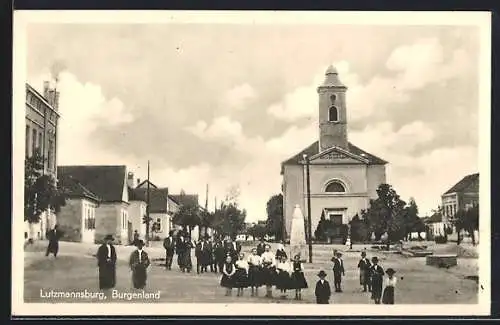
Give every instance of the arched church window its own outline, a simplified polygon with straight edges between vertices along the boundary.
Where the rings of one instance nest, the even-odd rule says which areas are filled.
[[[329,108],[329,121],[332,122],[337,122],[339,119],[337,107],[333,106]]]
[[[341,193],[346,192],[345,188],[343,184],[337,181],[334,181],[330,183],[326,186],[325,192]]]

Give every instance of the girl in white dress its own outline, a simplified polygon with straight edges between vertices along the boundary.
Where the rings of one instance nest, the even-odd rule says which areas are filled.
[[[261,257],[262,259],[262,276],[263,282],[266,286],[266,297],[271,298],[272,296],[272,287],[275,283],[276,267],[275,256],[270,250],[270,245],[266,245],[265,250]]]
[[[278,263],[276,267],[277,272],[276,281],[276,288],[280,290],[282,299],[286,297],[286,290],[291,288],[291,266],[286,257],[284,256],[280,256]]]
[[[393,304],[395,303],[395,299],[394,295],[396,283],[397,283],[397,278],[393,275],[397,272],[393,269],[389,268],[385,271],[388,276],[385,281],[385,286],[382,297],[382,303],[385,304]]]
[[[251,296],[258,296],[258,289],[262,284],[262,270],[261,272],[262,264],[262,258],[257,253],[257,249],[253,247],[252,252],[249,256],[247,261],[249,266],[248,277],[249,286],[251,287]]]

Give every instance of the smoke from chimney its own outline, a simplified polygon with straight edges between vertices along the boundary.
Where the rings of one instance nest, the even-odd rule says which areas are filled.
[[[54,61],[50,69],[51,76],[54,80],[56,83],[58,82],[60,73],[66,70],[66,65],[64,61],[59,59],[59,60]]]

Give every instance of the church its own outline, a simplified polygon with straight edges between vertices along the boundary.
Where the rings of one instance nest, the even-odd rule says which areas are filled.
[[[337,229],[348,224],[351,218],[362,210],[369,208],[369,200],[377,197],[376,191],[379,185],[386,182],[386,161],[361,149],[348,141],[348,134],[346,98],[347,88],[340,80],[336,69],[330,65],[325,74],[325,80],[317,89],[319,100],[319,118],[318,123],[319,139],[303,150],[282,163],[281,170],[282,177],[283,205],[286,232],[289,237],[294,208],[298,204],[307,220],[307,168],[309,164],[309,173],[312,231],[313,235],[322,215],[326,218],[332,220]],[[342,237],[341,232],[336,232],[337,237]]]

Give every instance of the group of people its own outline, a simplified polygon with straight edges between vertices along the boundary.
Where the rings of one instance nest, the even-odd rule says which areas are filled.
[[[360,284],[363,288],[363,292],[371,292],[371,298],[376,304],[380,304],[382,299],[382,304],[394,304],[395,302],[394,291],[398,279],[394,276],[396,272],[394,269],[390,268],[384,271],[383,267],[379,265],[379,261],[377,257],[372,257],[371,262],[366,256],[366,252],[362,252],[360,261],[358,263],[358,267],[360,271]],[[387,277],[385,280],[385,288],[384,285],[384,279],[386,273]]]
[[[99,288],[102,290],[109,290],[115,287],[116,283],[116,267],[117,257],[116,250],[113,244],[114,240],[113,235],[107,235],[104,239],[104,243],[99,247],[96,256],[98,261],[99,277]],[[151,263],[149,256],[143,249],[144,243],[142,240],[138,239],[134,242],[136,248],[130,255],[128,264],[132,274],[132,281],[134,289],[144,289],[146,285],[147,275],[147,270]]]
[[[251,288],[251,296],[258,296],[258,289],[262,286],[266,286],[266,297],[271,298],[273,285],[280,292],[283,299],[287,294],[287,290],[295,290],[295,300],[302,300],[301,290],[309,287],[304,275],[304,268],[299,254],[294,257],[291,263],[281,243],[275,253],[271,253],[271,246],[262,242],[250,251],[252,252],[246,259],[244,253],[240,253],[236,259],[228,253],[222,270],[222,277],[220,283],[222,287],[226,288],[226,295],[231,295],[233,288],[237,288],[237,296],[242,296],[245,288]]]
[[[196,262],[196,270],[197,274],[206,272],[221,273],[227,256],[230,255],[235,262],[241,250],[241,245],[229,238],[223,240],[219,238],[215,240],[210,236],[202,237],[197,242],[193,242],[189,236],[185,232],[180,232],[175,236],[172,230],[162,243],[165,250],[165,266],[167,270],[171,270],[174,256],[177,253],[177,261],[179,268],[182,272],[191,272],[193,268],[191,252],[194,247]]]

